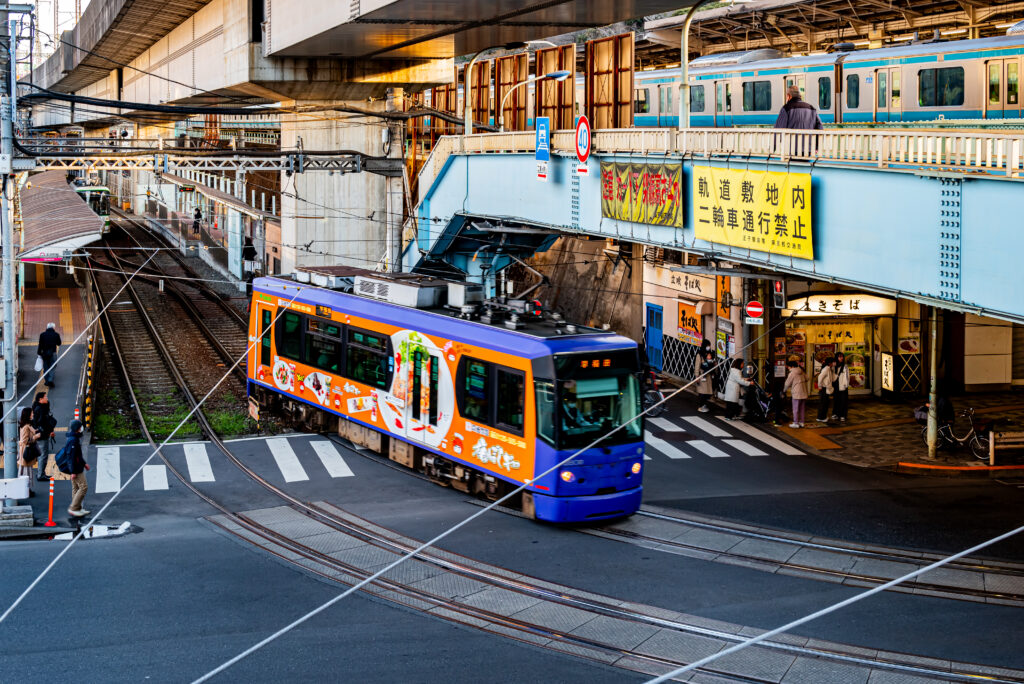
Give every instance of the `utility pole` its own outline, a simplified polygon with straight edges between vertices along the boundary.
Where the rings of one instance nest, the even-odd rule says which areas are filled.
[[[385,177],[386,189],[386,211],[385,260],[387,272],[400,272],[402,268],[402,237],[405,207],[404,186],[404,174],[399,176],[389,176]],[[401,123],[386,119],[384,138],[384,152],[387,157],[395,159],[404,159],[404,129]],[[403,88],[388,88],[385,111],[392,112],[403,110]]]
[[[13,21],[9,21],[9,1],[0,0],[0,43],[6,38],[8,44],[6,70],[6,85],[0,103],[0,196],[0,229],[2,233],[2,295],[3,317],[4,397],[3,408],[5,417],[3,421],[4,467],[4,480],[14,480],[17,476],[17,461],[18,445],[15,404],[17,397],[17,357],[15,317],[14,276],[15,261],[14,256],[13,224],[8,193],[13,192],[13,112],[16,106],[14,95],[16,86],[15,73],[15,40],[17,32]],[[4,502],[5,506],[14,506],[16,501],[9,499]]]

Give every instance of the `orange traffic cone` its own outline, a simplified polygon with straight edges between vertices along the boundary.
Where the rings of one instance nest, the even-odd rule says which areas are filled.
[[[48,520],[43,526],[51,527],[56,526],[56,524],[53,519],[54,486],[54,479],[50,477],[49,494]]]

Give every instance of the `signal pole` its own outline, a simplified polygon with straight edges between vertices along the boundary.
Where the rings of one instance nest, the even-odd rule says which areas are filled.
[[[10,214],[11,209],[8,193],[13,191],[13,112],[16,106],[14,96],[16,87],[15,72],[15,40],[17,31],[13,21],[9,21],[9,1],[0,0],[0,40],[6,37],[8,44],[6,70],[6,87],[0,100],[0,192],[0,225],[3,257],[2,276],[3,335],[4,379],[5,383],[3,408],[5,417],[3,421],[4,467],[4,479],[13,481],[17,476],[17,460],[18,446],[15,404],[17,399],[16,346],[14,279],[15,262],[12,218]],[[9,499],[4,502],[6,506],[16,505],[16,501]]]

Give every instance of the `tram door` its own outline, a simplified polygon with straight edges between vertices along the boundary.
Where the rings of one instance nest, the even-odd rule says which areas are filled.
[[[731,93],[731,83],[727,81],[718,81],[715,83],[716,93],[715,122],[715,127],[732,127],[733,123]]]
[[[985,117],[990,119],[1021,118],[1021,107],[1019,93],[1020,57],[991,60],[986,63],[988,90],[986,101]]]
[[[267,367],[264,372],[268,374],[272,372],[272,347],[271,332],[274,316],[273,305],[257,302],[256,310],[259,339],[258,344],[254,346],[251,355],[250,366],[253,377],[259,378],[260,367]],[[272,383],[272,379],[268,377],[263,377],[264,382]]]
[[[875,122],[902,121],[901,76],[901,71],[899,67],[893,68],[879,69],[875,71],[875,80],[876,84],[875,93]]]
[[[416,441],[426,443],[429,435],[437,430],[439,407],[439,381],[441,358],[422,348],[413,352],[408,366],[411,376],[409,384],[410,391],[406,411],[407,425],[406,436]],[[435,439],[430,443],[436,443]]]

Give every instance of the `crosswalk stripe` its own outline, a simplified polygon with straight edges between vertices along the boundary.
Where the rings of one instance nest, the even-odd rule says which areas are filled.
[[[215,481],[205,443],[188,443],[184,445],[184,450],[190,479],[192,483],[201,482],[211,482]]]
[[[727,444],[748,456],[767,456],[768,454],[755,446],[739,439],[724,439],[723,443]]]
[[[702,440],[692,440],[687,443],[697,449],[709,457],[714,458],[725,458],[731,455]]]
[[[164,490],[168,489],[168,483],[166,469],[165,465],[145,465],[143,468],[143,481],[145,490]]]
[[[731,437],[732,435],[718,426],[707,420],[696,416],[683,416],[682,419],[713,437]]]
[[[344,460],[333,444],[327,441],[314,441],[311,444],[326,469],[332,478],[345,477],[352,477],[354,474]]]
[[[267,444],[286,482],[303,481],[310,479],[295,454],[290,444],[286,438],[273,438],[267,440]]]
[[[804,455],[803,452],[790,444],[770,435],[759,429],[742,421],[735,421],[731,423],[735,428],[766,445],[779,451],[784,454],[795,456]]]
[[[116,492],[120,487],[120,447],[98,447],[97,452],[97,468],[95,484],[96,493],[105,493]]]
[[[684,432],[686,429],[664,418],[658,417],[654,418],[649,418],[647,422],[665,431],[674,432]]]
[[[673,460],[688,459],[691,457],[673,445],[659,438],[648,435],[646,438],[646,443],[654,447],[664,455]]]

